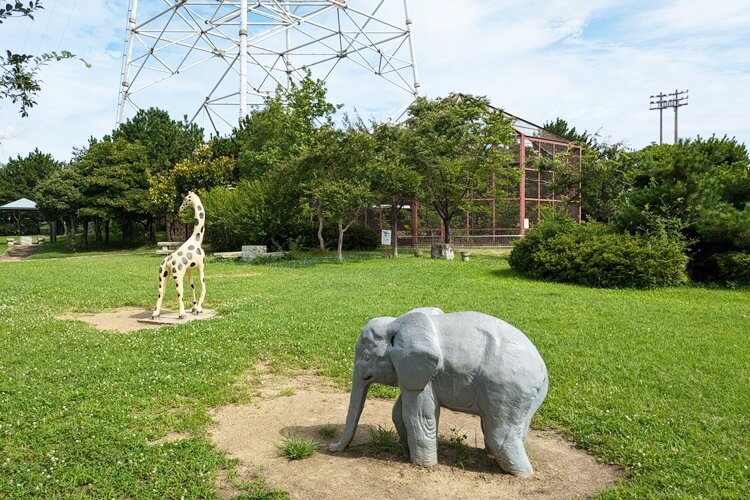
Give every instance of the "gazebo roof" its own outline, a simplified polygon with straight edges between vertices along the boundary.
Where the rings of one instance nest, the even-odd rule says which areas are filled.
[[[4,205],[0,206],[0,210],[19,211],[36,211],[38,210],[35,202],[26,198],[22,198]]]

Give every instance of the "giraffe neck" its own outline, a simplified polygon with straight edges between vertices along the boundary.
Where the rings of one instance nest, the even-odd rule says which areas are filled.
[[[194,227],[190,241],[191,241],[198,245],[202,245],[205,229],[205,211],[201,201],[195,194],[193,197],[192,203],[194,210]]]

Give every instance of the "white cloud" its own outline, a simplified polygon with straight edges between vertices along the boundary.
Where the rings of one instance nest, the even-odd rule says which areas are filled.
[[[572,0],[532,0],[522,3],[505,0],[464,0],[460,2],[409,1],[423,94],[434,98],[455,91],[488,95],[496,105],[539,124],[560,116],[579,129],[597,131],[613,140],[625,139],[636,148],[658,139],[658,113],[648,111],[648,96],[654,92],[690,88],[690,105],[680,109],[680,136],[726,134],[750,142],[750,98],[747,93],[750,77],[747,49],[750,42],[750,11],[743,1],[672,0],[653,3],[612,0],[584,3]],[[0,46],[19,51],[71,50],[94,65],[90,70],[73,61],[52,64],[42,71],[43,90],[30,118],[21,119],[12,103],[0,101],[0,160],[38,148],[68,160],[72,146],[84,145],[90,135],[98,137],[113,130],[116,113],[127,0],[47,0],[36,21],[10,20],[0,25]],[[329,82],[330,100],[358,109],[362,115],[384,117],[407,103],[408,95],[351,66],[341,65]],[[155,102],[177,118],[194,112],[206,92],[205,69],[197,69],[177,86],[154,87]],[[402,0],[385,0],[384,9],[399,18]],[[671,111],[665,114],[665,137],[672,139]],[[162,3],[141,0],[139,9],[156,8]],[[367,0],[350,0],[350,4],[375,5]]]

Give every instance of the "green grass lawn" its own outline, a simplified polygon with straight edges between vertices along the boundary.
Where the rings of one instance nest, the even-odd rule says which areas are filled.
[[[377,315],[398,315],[416,306],[438,306],[447,311],[478,310],[503,318],[525,331],[542,353],[550,374],[550,392],[535,421],[536,426],[559,428],[606,461],[621,464],[629,475],[627,482],[601,494],[605,497],[750,497],[750,291],[727,291],[688,287],[656,291],[602,290],[531,281],[516,276],[502,258],[474,255],[469,262],[420,260],[409,255],[385,260],[378,254],[350,254],[343,265],[328,263],[311,254],[263,266],[209,261],[207,307],[220,310],[220,319],[128,334],[99,332],[80,322],[55,320],[56,315],[68,311],[93,312],[125,306],[153,307],[156,298],[158,255],[113,255],[0,263],[0,498],[59,495],[146,498],[213,496],[213,476],[233,464],[207,439],[208,408],[247,399],[252,387],[239,387],[233,382],[263,359],[280,368],[312,367],[346,385],[350,377],[354,343],[365,321]],[[155,446],[147,444],[171,431],[188,432],[191,439]],[[174,308],[175,292],[169,289],[165,306]]]

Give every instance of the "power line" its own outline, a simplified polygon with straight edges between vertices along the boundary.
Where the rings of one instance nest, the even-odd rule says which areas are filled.
[[[650,110],[659,110],[659,144],[663,144],[663,110],[667,108],[674,108],[674,143],[677,144],[678,140],[678,108],[688,104],[688,90],[682,91],[675,90],[673,93],[664,94],[663,92],[650,96]]]

